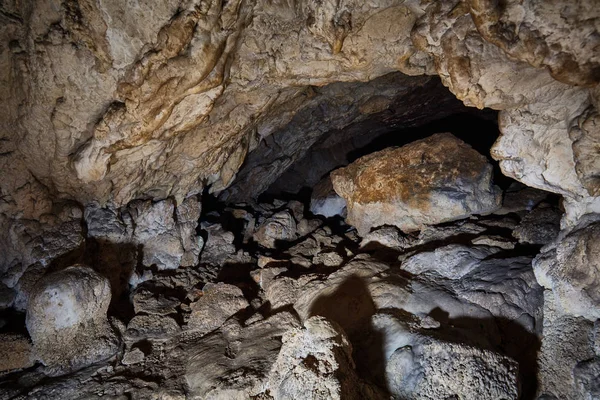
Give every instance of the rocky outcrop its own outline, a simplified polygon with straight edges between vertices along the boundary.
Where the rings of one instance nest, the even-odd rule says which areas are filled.
[[[364,157],[356,161],[349,166],[332,172],[331,177],[335,191],[346,200],[348,212],[347,222],[356,227],[361,235],[368,233],[371,228],[383,225],[394,225],[405,231],[419,230],[424,226],[465,218],[473,214],[484,214],[489,213],[500,207],[501,195],[499,189],[491,183],[492,168],[485,158],[460,140],[449,134],[436,134],[426,139],[409,144],[400,148],[384,150]]]
[[[77,265],[48,275],[39,282],[31,296],[27,310],[27,329],[32,339],[35,358],[41,361],[48,369],[48,373],[55,375],[67,373],[106,359],[114,355],[118,349],[118,339],[108,321],[107,312],[111,298],[111,293],[109,281],[86,266]]]

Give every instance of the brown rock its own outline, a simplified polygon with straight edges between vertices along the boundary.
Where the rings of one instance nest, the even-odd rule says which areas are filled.
[[[347,167],[334,171],[331,175],[335,191],[346,200],[348,207],[347,222],[356,227],[361,235],[368,233],[371,228],[383,225],[394,225],[405,231],[419,230],[425,226],[465,218],[472,214],[483,214],[492,212],[499,207],[501,198],[499,189],[491,184],[492,167],[485,158],[463,142],[450,134],[442,133],[409,144],[400,148],[391,148],[362,157]]]

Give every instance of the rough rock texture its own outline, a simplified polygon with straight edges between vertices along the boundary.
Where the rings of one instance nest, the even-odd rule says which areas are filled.
[[[191,312],[186,329],[197,331],[201,334],[207,333],[221,326],[228,318],[249,306],[240,289],[235,286],[220,283],[218,284],[208,284],[203,288],[202,297],[197,301],[190,305]]]
[[[32,340],[35,357],[48,367],[50,374],[60,374],[79,369],[93,363],[104,360],[115,354],[118,348],[118,341],[107,319],[107,312],[111,297],[110,283],[88,267],[77,265],[48,275],[39,282],[29,301],[27,312],[27,328]]]
[[[291,213],[287,211],[281,211],[266,219],[258,228],[253,237],[258,244],[267,248],[275,248],[280,241],[286,242],[295,240],[297,238],[297,234],[296,230],[297,226],[296,221]]]
[[[557,303],[564,312],[574,316],[581,316],[593,321],[600,318],[600,299],[597,288],[599,284],[600,274],[600,223],[594,223],[574,231],[551,245],[546,247],[543,253],[538,256],[534,263],[534,269],[538,282],[546,288],[552,290]]]
[[[336,324],[329,321],[325,318],[317,316],[304,321],[304,327],[288,331],[282,339],[282,348],[274,365],[269,383],[271,395],[276,399],[362,399],[366,396],[361,391],[361,386],[354,370],[354,363],[352,359],[352,347],[341,328]],[[375,398],[373,395],[367,398]]]
[[[462,345],[432,341],[421,345],[401,347],[392,354],[386,369],[392,393],[404,399],[441,399],[446,398],[471,399],[517,399],[519,395],[517,381],[517,364],[508,358]]]
[[[298,328],[291,307],[305,321],[318,312],[341,326],[351,343],[359,377],[386,389],[386,364],[409,330],[440,344],[439,352],[495,372],[493,377],[512,383],[512,377],[495,362],[506,356],[518,362],[524,398],[535,398],[535,360],[539,366],[537,394],[546,399],[596,398],[599,355],[595,273],[600,205],[598,150],[600,97],[598,52],[600,8],[595,0],[533,2],[462,0],[423,2],[299,1],[295,2],[193,1],[144,2],[31,0],[0,3],[0,237],[0,308],[0,328],[9,333],[20,320],[11,313],[41,308],[42,288],[72,270],[62,268],[84,260],[110,279],[113,292],[112,322],[124,338],[123,354],[116,351],[116,339],[105,317],[111,293],[92,299],[88,289],[74,308],[88,307],[79,328],[56,329],[56,308],[30,326],[34,352],[46,365],[2,376],[0,398],[103,398],[270,397],[269,376],[286,330]],[[348,153],[368,143],[358,132],[372,130],[373,137],[396,128],[417,126],[459,108],[435,78],[413,75],[435,75],[464,105],[499,110],[500,135],[491,152],[505,174],[527,185],[563,196],[561,232],[554,238],[554,220],[538,207],[539,193],[504,204],[503,217],[478,218],[438,227],[422,226],[419,234],[406,235],[387,227],[373,233],[363,245],[348,227],[319,227],[320,222],[299,216],[295,204],[286,211],[295,221],[295,239],[286,250],[247,247],[256,227],[283,210],[283,204],[262,208],[245,220],[244,231],[229,237],[230,226],[201,227],[210,244],[199,261],[202,242],[196,232],[200,209],[195,196],[207,189],[232,200],[255,198],[293,164],[314,159],[315,171],[289,183],[312,186],[329,170],[349,163]],[[205,283],[221,280],[240,288],[250,305],[204,336],[184,330]],[[436,247],[458,246],[475,255],[483,246],[493,250],[488,258],[469,257],[436,268]],[[374,336],[370,322],[387,319],[391,313],[403,328]],[[73,282],[67,276],[63,295],[78,293],[82,286],[105,287],[90,277]],[[547,245],[534,264],[536,276],[546,289],[541,331],[540,292],[529,263],[541,243]],[[434,396],[453,396],[476,386],[465,385]],[[458,379],[450,373],[437,388],[450,388]],[[491,386],[513,398],[513,384]],[[422,366],[435,359],[419,353],[413,361]],[[86,367],[59,380],[46,376]],[[401,264],[418,266],[418,276],[400,269]],[[100,361],[116,352],[115,362]],[[477,353],[483,364],[471,363]],[[308,149],[324,150],[312,157]]]
[[[2,360],[0,363],[0,373],[27,368],[33,366],[35,361],[32,350],[32,346],[27,337],[20,335],[3,333],[5,334],[0,334],[0,359]]]
[[[426,226],[468,217],[472,214],[484,214],[489,213],[500,207],[501,193],[491,182],[492,168],[485,158],[463,142],[450,134],[436,134],[426,139],[414,142],[403,147],[385,150],[362,157],[347,167],[332,172],[331,177],[334,188],[338,194],[346,200],[348,211],[347,222],[356,227],[360,235],[368,233],[371,228],[387,224],[396,226],[405,231],[414,231]]]
[[[335,191],[330,177],[327,176],[314,186],[311,197],[310,210],[314,215],[321,215],[325,217],[332,217],[336,215],[344,216],[346,207],[346,203],[344,199],[339,196]]]

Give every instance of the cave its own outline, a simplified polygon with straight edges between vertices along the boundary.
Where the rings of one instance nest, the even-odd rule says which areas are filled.
[[[0,399],[337,399],[584,400],[600,398],[600,32],[600,8],[595,0],[542,2],[458,0],[430,1],[191,1],[28,0],[0,2]]]

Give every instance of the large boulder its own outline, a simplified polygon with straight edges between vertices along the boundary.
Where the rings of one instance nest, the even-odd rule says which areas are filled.
[[[465,218],[473,214],[484,214],[492,212],[500,206],[501,197],[500,190],[492,184],[492,167],[485,157],[457,138],[448,133],[440,133],[398,148],[390,148],[362,157],[347,167],[332,172],[331,177],[335,191],[346,200],[348,212],[347,222],[357,228],[359,234],[364,235],[372,228],[383,225],[394,225],[405,231],[413,231],[421,229],[425,226]]]
[[[26,325],[32,340],[36,358],[48,367],[48,373],[55,375],[69,372],[109,358],[118,351],[118,340],[107,318],[107,312],[111,299],[111,289],[108,280],[89,268],[82,265],[76,265],[46,276],[39,281],[29,300],[26,318]]]

